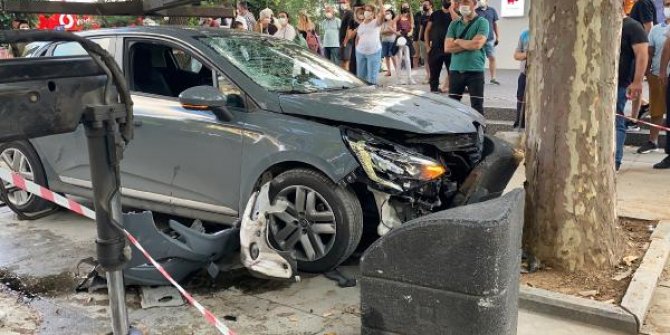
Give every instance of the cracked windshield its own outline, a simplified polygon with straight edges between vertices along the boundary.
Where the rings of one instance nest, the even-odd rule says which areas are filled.
[[[367,84],[336,65],[324,60],[304,49],[290,43],[279,40],[253,38],[236,36],[235,38],[219,37],[207,37],[200,40],[226,58],[235,66],[257,83],[268,90],[283,93],[309,93],[343,89],[363,86]]]

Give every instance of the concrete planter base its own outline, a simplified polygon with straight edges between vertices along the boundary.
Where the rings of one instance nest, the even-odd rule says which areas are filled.
[[[634,274],[620,306],[600,302],[553,292],[542,289],[521,286],[519,300],[519,307],[538,312],[566,318],[586,323],[632,334],[638,334],[650,307],[653,295],[670,253],[670,221],[661,221],[652,235],[650,246],[645,255],[639,268]]]

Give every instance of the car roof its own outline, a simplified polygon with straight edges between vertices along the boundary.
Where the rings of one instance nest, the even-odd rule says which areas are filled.
[[[160,35],[179,38],[190,38],[202,36],[261,36],[259,33],[233,29],[180,26],[143,26],[141,27],[131,27],[109,28],[94,30],[89,30],[77,34],[84,37],[106,36],[113,35]]]

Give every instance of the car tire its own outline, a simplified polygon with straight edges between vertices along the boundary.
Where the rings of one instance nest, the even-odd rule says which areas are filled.
[[[45,187],[47,186],[47,178],[42,164],[36,152],[29,143],[18,141],[0,144],[0,168],[8,168],[14,172],[18,169],[23,170],[22,172],[30,172],[32,177],[23,173],[22,174],[25,178]],[[26,198],[22,198],[24,193],[22,193],[21,198],[16,198],[16,195],[10,197],[15,208],[24,214],[28,215],[43,212],[54,207],[49,202],[31,194]],[[23,162],[16,165],[12,166],[15,158],[17,162],[22,160]]]
[[[272,180],[270,197],[272,201],[282,198],[288,200],[293,207],[280,215],[274,213],[270,218],[270,241],[274,247],[280,250],[292,251],[298,262],[298,269],[302,271],[318,273],[331,270],[343,262],[353,253],[361,239],[363,228],[363,217],[360,203],[354,192],[348,188],[337,184],[324,175],[316,171],[308,169],[294,169],[282,173]],[[308,200],[303,208],[305,214],[300,218],[296,210],[298,201],[297,196],[298,191],[303,192]],[[293,229],[286,222],[292,218],[301,220],[302,226],[298,223],[294,232],[289,235],[280,233],[287,229]],[[308,209],[310,196],[313,200],[311,205],[317,209],[314,213],[319,214],[320,218],[313,221]],[[308,239],[307,244],[312,244],[312,255],[317,254],[311,261],[302,238]],[[334,237],[329,235],[330,231],[325,231],[335,226]],[[299,235],[300,241],[291,245],[291,240],[295,240]],[[330,209],[334,223],[327,217]],[[314,239],[318,238],[322,242],[319,246]],[[287,236],[278,240],[277,236]],[[286,214],[292,215],[286,220]],[[325,233],[318,236],[317,232]]]

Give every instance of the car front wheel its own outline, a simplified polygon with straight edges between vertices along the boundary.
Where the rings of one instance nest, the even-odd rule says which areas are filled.
[[[270,241],[278,249],[292,252],[298,262],[298,269],[308,272],[323,272],[331,270],[348,258],[354,251],[360,240],[362,233],[363,217],[360,203],[353,192],[345,187],[336,184],[319,172],[307,169],[295,169],[282,173],[273,180],[271,198],[273,202],[279,199],[287,201],[289,205],[285,212],[274,214],[270,216]]]

